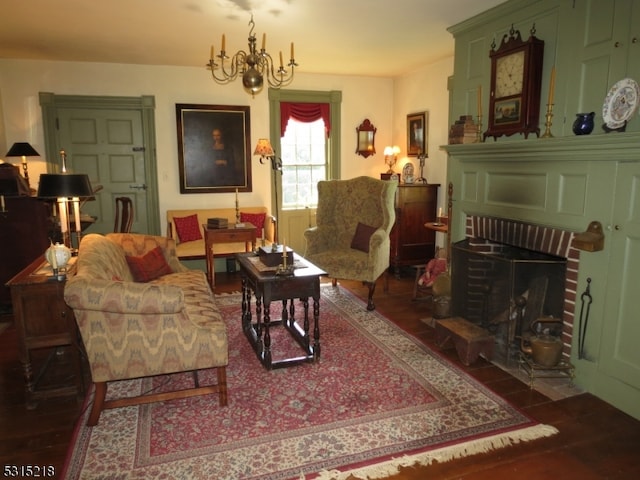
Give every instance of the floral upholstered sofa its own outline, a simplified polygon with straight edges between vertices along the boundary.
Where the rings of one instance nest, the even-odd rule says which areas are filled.
[[[98,422],[101,411],[107,408],[218,392],[220,406],[227,405],[226,378],[226,366],[228,362],[227,330],[203,271],[187,269],[176,257],[174,240],[165,237],[137,234],[89,234],[82,239],[76,264],[76,272],[67,279],[64,293],[65,301],[73,310],[86,351],[96,392],[93,406],[87,424],[94,425]],[[105,400],[107,382],[166,374],[194,371],[195,387],[172,392],[157,393],[130,399]],[[199,387],[197,370],[217,368],[217,385]]]

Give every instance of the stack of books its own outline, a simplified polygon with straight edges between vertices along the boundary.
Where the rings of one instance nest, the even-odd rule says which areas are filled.
[[[477,124],[473,120],[472,115],[462,115],[451,127],[449,133],[449,144],[462,144],[475,143],[477,142],[478,132]]]
[[[207,228],[214,229],[224,229],[228,228],[228,220],[224,218],[209,218],[207,221]]]

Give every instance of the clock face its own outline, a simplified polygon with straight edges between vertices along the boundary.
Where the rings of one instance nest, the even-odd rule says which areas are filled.
[[[525,51],[520,51],[509,55],[498,58],[496,64],[495,97],[500,98],[519,94],[523,91],[524,65]]]

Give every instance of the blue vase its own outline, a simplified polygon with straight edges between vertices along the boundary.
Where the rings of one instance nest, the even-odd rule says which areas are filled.
[[[590,134],[593,130],[594,126],[594,119],[595,113],[591,112],[589,113],[580,113],[576,114],[576,119],[573,124],[572,129],[575,135],[586,135]]]

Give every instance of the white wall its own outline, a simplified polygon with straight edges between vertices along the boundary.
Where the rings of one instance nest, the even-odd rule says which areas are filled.
[[[44,138],[38,92],[73,95],[154,96],[156,103],[155,117],[156,125],[160,219],[164,229],[164,210],[171,208],[198,208],[214,204],[224,207],[233,207],[234,194],[179,194],[175,106],[176,102],[215,105],[249,105],[251,109],[251,141],[253,146],[259,137],[269,136],[269,119],[267,91],[253,98],[244,92],[239,82],[224,86],[214,84],[206,68],[17,60],[0,60],[0,127],[0,146],[22,141],[30,142],[44,157]],[[403,151],[396,171],[400,171],[408,160],[418,167],[416,158],[406,158],[406,115],[428,110],[428,157],[425,168],[425,176],[429,183],[440,183],[439,205],[446,211],[446,154],[438,148],[448,142],[448,102],[447,79],[453,72],[453,56],[396,79],[366,77],[298,74],[290,88],[298,90],[342,90],[342,113],[341,146],[342,178],[366,175],[379,178],[380,173],[386,171],[382,149],[387,145],[399,145]],[[266,168],[255,157],[252,164],[253,178],[253,192],[240,194],[240,204],[249,205],[269,204],[271,185]],[[377,154],[365,158],[355,154],[356,128],[367,117],[377,128],[375,140]],[[29,169],[32,187],[37,188],[37,178],[47,170],[43,158],[30,160]]]
[[[51,62],[24,60],[0,60],[0,125],[4,122],[4,132],[0,131],[0,145],[21,141],[28,141],[44,157],[30,160],[29,169],[32,187],[36,188],[39,175],[46,172],[44,138],[38,94],[42,92],[71,95],[154,96],[156,103],[155,118],[156,126],[160,220],[164,228],[164,210],[171,208],[198,208],[214,204],[224,207],[233,207],[234,194],[179,194],[179,183],[175,103],[189,103],[215,105],[250,105],[252,149],[258,138],[268,136],[269,132],[268,96],[265,90],[254,98],[244,92],[239,81],[222,87],[213,82],[206,68],[65,62]],[[383,165],[382,146],[391,142],[393,117],[393,80],[384,78],[298,74],[290,87],[297,90],[342,90],[342,142],[341,147],[342,179],[360,175],[378,176]],[[254,158],[252,163],[253,179],[253,192],[240,194],[240,205],[269,205],[271,183],[268,176],[268,168]],[[378,128],[376,139],[378,153],[365,159],[355,154],[356,142],[356,128],[367,117]],[[14,163],[16,159],[4,159]]]
[[[448,143],[448,126],[449,94],[447,87],[448,78],[453,72],[453,55],[417,71],[395,79],[394,90],[393,144],[400,146],[402,151],[396,171],[400,172],[405,164],[410,161],[414,164],[416,175],[419,175],[419,163],[415,157],[406,157],[407,145],[406,116],[413,113],[428,112],[428,157],[425,163],[424,175],[429,184],[440,184],[438,205],[446,212],[447,194],[446,173],[447,155],[439,147]]]

